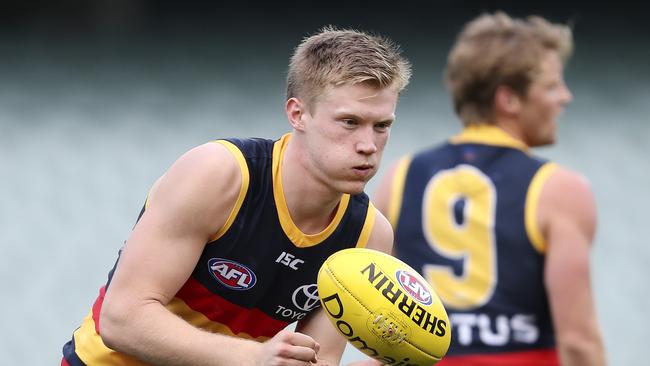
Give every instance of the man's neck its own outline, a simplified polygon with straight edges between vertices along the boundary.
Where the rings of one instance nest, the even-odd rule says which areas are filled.
[[[296,141],[290,141],[282,158],[280,170],[284,196],[290,216],[296,226],[305,234],[317,234],[327,227],[335,215],[342,196],[341,192],[336,192],[317,179],[308,166],[301,158],[305,155],[300,152]]]

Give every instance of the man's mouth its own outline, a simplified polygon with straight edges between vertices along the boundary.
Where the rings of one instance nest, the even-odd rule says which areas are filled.
[[[370,164],[362,164],[364,165],[359,165],[354,167],[355,170],[369,170],[373,169],[374,166]]]

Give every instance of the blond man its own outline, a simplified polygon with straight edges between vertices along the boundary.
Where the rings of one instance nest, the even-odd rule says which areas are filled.
[[[65,346],[62,365],[284,365],[338,365],[345,342],[319,308],[315,277],[322,262],[332,253],[343,248],[364,246],[387,252],[392,248],[392,233],[389,223],[371,204],[363,191],[367,181],[376,173],[394,118],[398,96],[410,78],[410,66],[395,44],[384,38],[357,31],[328,28],[304,40],[296,49],[289,68],[286,114],[293,131],[274,141],[263,139],[223,139],[201,145],[185,153],[153,185],[143,210],[93,308]],[[297,320],[296,332],[284,328]]]
[[[588,183],[580,174],[533,156],[529,148],[555,143],[556,119],[573,97],[563,79],[563,67],[572,52],[572,34],[568,27],[535,16],[515,20],[502,12],[480,16],[465,25],[448,57],[446,80],[456,111],[464,126],[462,131],[445,143],[413,154],[394,166],[380,184],[374,202],[389,219],[395,230],[395,254],[423,273],[446,305],[452,325],[452,345],[441,365],[542,365],[585,366],[606,364],[603,342],[596,315],[590,277],[590,253],[596,225],[596,213],[593,194]]]

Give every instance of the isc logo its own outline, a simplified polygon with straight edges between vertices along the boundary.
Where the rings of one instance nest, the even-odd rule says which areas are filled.
[[[397,270],[396,275],[398,282],[404,290],[408,293],[417,301],[425,305],[429,305],[432,304],[432,298],[431,294],[427,288],[427,286],[420,282],[420,280],[414,275],[404,270]]]
[[[236,262],[230,260],[219,258],[213,258],[208,261],[208,265],[210,272],[220,283],[233,290],[247,290],[253,287],[256,282],[256,276],[252,270],[245,266]]]
[[[304,263],[304,260],[296,258],[295,256],[289,253],[287,253],[283,251],[280,255],[276,260],[275,262],[277,263],[281,263],[294,270],[298,270],[298,265]]]

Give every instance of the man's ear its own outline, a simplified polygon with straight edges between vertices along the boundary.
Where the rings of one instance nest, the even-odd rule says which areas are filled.
[[[303,102],[299,99],[295,97],[291,97],[286,101],[285,110],[289,121],[292,126],[295,130],[300,131],[304,129],[304,120],[305,116],[308,112]]]
[[[518,114],[522,104],[522,99],[520,95],[516,93],[513,89],[505,85],[501,85],[496,88],[494,99],[494,104],[495,112],[510,115]]]

